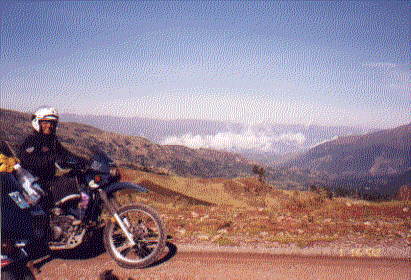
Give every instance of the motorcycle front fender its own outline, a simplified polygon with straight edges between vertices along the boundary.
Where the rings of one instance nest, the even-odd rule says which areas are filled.
[[[104,188],[108,195],[110,195],[118,191],[123,190],[131,190],[142,193],[147,193],[148,191],[148,189],[143,186],[136,184],[128,182],[117,182],[112,184],[111,184]]]
[[[71,194],[63,198],[56,202],[55,201],[55,206],[60,206],[62,205],[68,201],[76,199],[80,199],[81,198],[80,194]]]

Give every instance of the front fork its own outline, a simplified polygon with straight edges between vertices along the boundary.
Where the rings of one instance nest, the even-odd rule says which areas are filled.
[[[114,218],[126,236],[128,240],[132,246],[136,245],[135,240],[134,242],[133,236],[128,229],[127,226],[117,213],[118,211],[116,203],[114,203],[108,198],[107,194],[104,190],[100,189],[98,190],[100,195],[100,196],[103,201],[109,212]]]

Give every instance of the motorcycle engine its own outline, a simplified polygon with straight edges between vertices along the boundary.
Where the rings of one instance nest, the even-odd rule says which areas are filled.
[[[75,230],[75,226],[73,226],[73,221],[75,220],[74,216],[70,215],[63,215],[63,210],[60,208],[54,208],[52,211],[51,219],[50,220],[50,224],[52,231],[52,240],[54,241],[63,242],[69,239],[69,238],[73,233]]]

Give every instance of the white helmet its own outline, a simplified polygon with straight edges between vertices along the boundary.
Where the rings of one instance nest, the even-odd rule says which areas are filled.
[[[40,132],[40,126],[39,122],[42,121],[54,121],[58,124],[59,116],[59,115],[56,109],[52,107],[44,106],[39,108],[33,113],[32,118],[32,125],[34,129],[38,132]]]

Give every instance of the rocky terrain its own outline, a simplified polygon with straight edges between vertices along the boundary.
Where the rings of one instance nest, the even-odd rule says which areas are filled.
[[[365,246],[381,248],[395,248],[405,250],[411,246],[411,201],[372,202],[347,198],[330,198],[325,192],[293,191],[278,190],[274,185],[267,185],[252,177],[236,179],[215,179],[187,178],[163,176],[128,170],[123,170],[123,180],[136,182],[148,188],[153,192],[139,196],[123,195],[120,199],[124,204],[129,199],[137,199],[154,206],[162,213],[169,231],[174,237],[175,241],[180,244],[206,244],[220,246],[273,248],[295,246],[299,247],[326,246],[350,250],[356,246]]]

